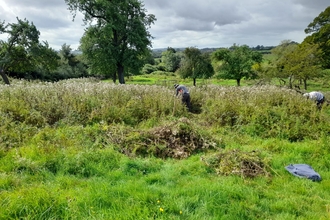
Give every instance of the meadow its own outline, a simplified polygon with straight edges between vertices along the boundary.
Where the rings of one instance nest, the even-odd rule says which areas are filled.
[[[127,78],[127,84],[121,85],[95,79],[83,79],[67,80],[54,83],[15,81],[10,86],[0,85],[0,219],[199,219],[288,219],[330,219],[330,213],[330,134],[330,106],[325,104],[321,110],[317,109],[315,103],[302,97],[301,93],[276,85],[255,86],[251,81],[242,82],[242,87],[236,87],[233,82],[219,80],[214,83],[201,79],[194,88],[191,82],[177,79],[170,76],[147,76]],[[310,164],[321,176],[323,181],[315,182],[309,179],[294,176],[284,169],[288,164]],[[192,99],[192,112],[187,112],[179,98],[174,96],[173,82],[188,83]],[[317,88],[330,98],[327,86],[314,81],[311,89]]]

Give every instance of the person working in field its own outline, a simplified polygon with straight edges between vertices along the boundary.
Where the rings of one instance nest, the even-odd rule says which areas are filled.
[[[182,98],[182,103],[185,104],[189,112],[191,110],[190,101],[190,97],[189,90],[183,85],[175,84],[174,87],[176,90],[176,95],[174,96],[178,96],[180,93]]]
[[[314,91],[307,93],[303,94],[304,97],[307,97],[307,99],[310,99],[316,102],[318,108],[320,109],[322,106],[322,105],[325,101],[325,97],[321,92]]]

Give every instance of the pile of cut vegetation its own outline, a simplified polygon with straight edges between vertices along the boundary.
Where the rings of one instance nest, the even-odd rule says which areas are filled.
[[[228,150],[227,151],[223,150],[212,155],[201,157],[201,159],[206,165],[215,170],[218,175],[239,175],[243,177],[247,177],[252,178],[258,176],[269,176],[269,172],[267,172],[266,168],[266,164],[265,160],[261,158],[260,154],[256,151],[246,152],[241,151],[237,149]]]
[[[213,139],[210,135],[198,128],[187,118],[181,118],[176,121],[145,131],[138,131],[134,129],[129,129],[119,132],[115,132],[109,129],[108,136],[118,147],[118,150],[123,153],[130,156],[145,156],[152,155],[161,158],[170,158],[181,159],[186,158],[196,153],[204,151],[208,149],[214,149],[220,146],[220,141]]]

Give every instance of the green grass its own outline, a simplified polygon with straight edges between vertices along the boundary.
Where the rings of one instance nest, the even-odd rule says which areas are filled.
[[[180,78],[177,76],[163,76],[148,74],[150,75],[141,75],[130,77],[127,79],[126,84],[150,85],[173,86],[176,82],[177,83],[183,84],[189,86],[193,86],[193,80],[191,79],[184,79]],[[197,79],[196,81],[196,85],[210,85],[208,84],[227,86],[236,86],[237,84],[236,80],[211,79]],[[242,80],[240,85],[245,86],[250,84],[254,82],[253,81],[247,80]],[[104,82],[108,82],[108,79],[107,81]]]
[[[146,75],[139,75],[130,77],[126,79],[126,84],[150,85],[157,85],[171,87],[176,83],[183,84],[189,86],[193,86],[193,79],[183,79],[174,74],[161,75],[159,74],[148,74]],[[324,78],[316,79],[307,81],[307,92],[318,90],[326,93],[329,91],[330,85],[329,81],[326,77]],[[237,86],[236,80],[230,80],[211,78],[209,79],[196,79],[196,86],[207,85],[232,86]],[[242,79],[240,83],[241,86],[249,86],[257,84],[260,82],[260,79],[250,80]],[[276,79],[272,79],[269,83],[273,85],[280,85],[280,81]],[[298,83],[294,81],[295,85],[299,85],[301,90],[304,91],[303,85]],[[110,80],[105,80],[105,82],[110,82]]]
[[[67,81],[51,84],[18,82],[9,87],[0,85],[0,219],[208,219],[330,219],[330,173],[330,135],[329,127],[330,107],[325,105],[321,111],[316,110],[314,103],[289,90],[273,86],[256,87],[246,86],[221,86],[198,81],[197,87],[190,87],[194,108],[200,108],[198,113],[188,113],[181,105],[180,100],[174,98],[172,85],[135,85],[134,78],[126,85],[117,85],[107,82],[92,82],[88,80]],[[258,152],[268,174],[253,178],[234,173],[220,174],[213,166],[209,166],[203,158],[212,158],[219,153],[237,152]],[[189,157],[180,159],[155,157],[155,155],[168,155],[163,140],[173,143],[179,138],[173,134],[186,130],[197,136],[185,136],[185,149],[191,153]],[[295,177],[285,170],[286,165],[304,163],[311,165],[322,177],[321,183]],[[186,139],[198,137],[203,141],[216,142],[217,148],[195,151]],[[182,128],[172,131],[170,139],[162,139],[169,128]],[[156,77],[151,77],[149,82],[156,82]],[[175,80],[169,78],[159,80]]]
[[[272,161],[273,172],[271,177],[260,177],[255,179],[243,178],[239,176],[218,176],[200,161],[200,155],[193,156],[185,160],[163,160],[155,158],[128,158],[120,154],[109,147],[102,149],[70,149],[76,146],[71,146],[53,153],[53,162],[59,165],[56,173],[46,165],[45,157],[50,157],[40,149],[29,146],[20,149],[19,156],[30,162],[20,162],[9,170],[2,170],[1,187],[1,211],[0,218],[5,219],[15,218],[36,219],[64,219],[68,218],[81,219],[182,219],[310,219],[327,219],[329,215],[329,199],[328,188],[330,184],[329,163],[326,159],[322,159],[315,154],[320,148],[317,143],[311,141],[293,144],[285,141],[271,140],[267,141],[257,140],[250,140],[251,144],[239,146],[243,150],[263,150]],[[284,170],[285,164],[302,162],[311,164],[323,176],[323,181],[319,183],[295,177]],[[12,158],[2,158],[3,162],[15,163]],[[236,148],[237,142],[227,148]]]

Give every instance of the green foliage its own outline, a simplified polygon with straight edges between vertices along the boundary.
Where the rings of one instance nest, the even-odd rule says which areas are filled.
[[[266,86],[263,87],[229,88],[209,87],[208,92],[205,96],[210,96],[202,105],[202,113],[209,123],[215,125],[229,127],[243,133],[247,132],[250,135],[266,138],[283,138],[292,141],[299,141],[305,139],[317,139],[320,133],[328,134],[330,131],[327,125],[329,119],[327,115],[324,115],[322,111],[318,111],[314,103],[309,100],[305,100],[301,95],[293,90],[286,89],[282,89]],[[311,128],[315,132],[309,132]]]
[[[149,74],[157,70],[158,69],[154,66],[150,64],[145,64],[144,67],[143,67],[141,72],[143,73],[141,74]]]
[[[63,44],[61,50],[58,52],[60,61],[59,60],[59,65],[56,69],[56,70],[50,72],[46,75],[40,78],[49,81],[53,81],[51,82],[67,79],[74,78],[78,78],[90,76],[90,77],[94,75],[88,73],[87,69],[87,65],[83,59],[82,55],[77,55],[73,54],[72,50],[70,46],[70,45]]]
[[[304,84],[304,89],[307,90],[307,80],[322,76],[321,75],[321,62],[320,58],[322,53],[318,46],[319,45],[302,43],[298,47],[293,56],[291,69],[298,77],[298,78],[303,80]]]
[[[283,83],[288,79],[289,88],[293,88],[294,82],[296,80],[303,81],[304,85],[304,89],[307,90],[307,81],[317,77],[321,77],[320,58],[321,52],[318,45],[314,44],[310,44],[305,42],[300,44],[287,40],[282,42],[280,45],[272,49],[272,53],[276,58],[271,61],[267,68],[268,75],[271,77],[275,77],[279,78]]]
[[[31,48],[31,55],[35,57],[36,61],[37,71],[43,75],[39,79],[47,78],[51,73],[58,68],[59,64],[59,60],[60,58],[55,50],[49,47],[49,44],[45,41],[43,46],[42,44],[37,45],[33,48]]]
[[[162,52],[162,56],[161,58],[163,65],[164,63],[165,69],[166,71],[171,72],[175,72],[179,67],[181,59],[181,57],[179,53],[176,53],[175,49],[171,48],[168,48],[166,51]]]
[[[316,17],[314,19],[307,27],[305,30],[305,34],[311,34],[305,38],[303,42],[318,44],[323,53],[322,55],[323,59],[323,67],[326,68],[330,68],[330,41],[329,37],[330,29],[330,6],[329,6],[322,12]]]
[[[179,70],[178,71],[180,76],[185,79],[186,78],[192,78],[193,80],[193,84],[195,87],[196,83],[196,78],[201,78],[205,79],[209,78],[214,75],[214,70],[211,64],[208,54],[202,54],[202,53],[199,49],[192,47],[188,48],[186,48],[183,52],[184,57],[182,58]]]
[[[108,1],[104,0],[98,1],[94,0],[90,1],[80,0],[65,0],[72,12],[80,11],[84,16],[84,22],[90,22],[90,24],[81,40],[81,49],[90,66],[92,72],[99,74],[111,74],[114,82],[116,81],[116,73],[121,84],[125,84],[124,75],[127,72],[138,73],[143,65],[146,58],[150,56],[150,51],[148,47],[151,45],[151,36],[148,30],[149,26],[156,20],[154,15],[146,13],[143,3],[135,0],[123,1]]]
[[[1,111],[0,117],[1,115],[0,130],[1,128],[0,145],[0,150],[4,150],[18,147],[23,145],[28,138],[32,136],[38,132],[38,128],[25,123],[22,123],[16,120],[14,115],[9,115],[2,112]]]
[[[127,124],[134,125],[150,118],[172,115],[184,115],[186,113],[178,100],[173,97],[173,92],[167,88],[163,87],[131,85],[122,86],[113,84],[88,81],[70,81],[54,83],[40,83],[27,85],[23,83],[15,85],[12,87],[1,87],[0,100],[1,105],[0,110],[5,114],[22,123],[26,123],[35,126],[53,125],[58,123],[75,124],[84,124],[95,123],[103,121],[110,123],[114,122],[119,123],[123,122]],[[24,95],[20,94],[24,89]],[[4,104],[9,101],[10,103]]]
[[[219,49],[212,53],[212,60],[216,65],[215,69],[219,72],[218,77],[224,79],[233,79],[237,81],[237,85],[240,86],[240,82],[243,78],[247,79],[251,79],[256,78],[257,74],[252,68],[254,64],[260,64],[262,61],[262,54],[256,51],[251,50],[247,45],[239,46],[234,44],[231,48],[227,49]]]
[[[39,43],[39,37],[40,33],[32,22],[31,24],[26,19],[22,20],[17,17],[17,24],[9,24],[3,27],[2,33],[8,34],[8,42],[0,41],[1,50],[0,53],[0,60],[1,76],[6,84],[10,83],[6,75],[7,74],[13,77],[22,78],[33,78],[42,71],[46,74],[57,68],[59,58],[56,52],[51,48],[49,48],[48,42]]]

